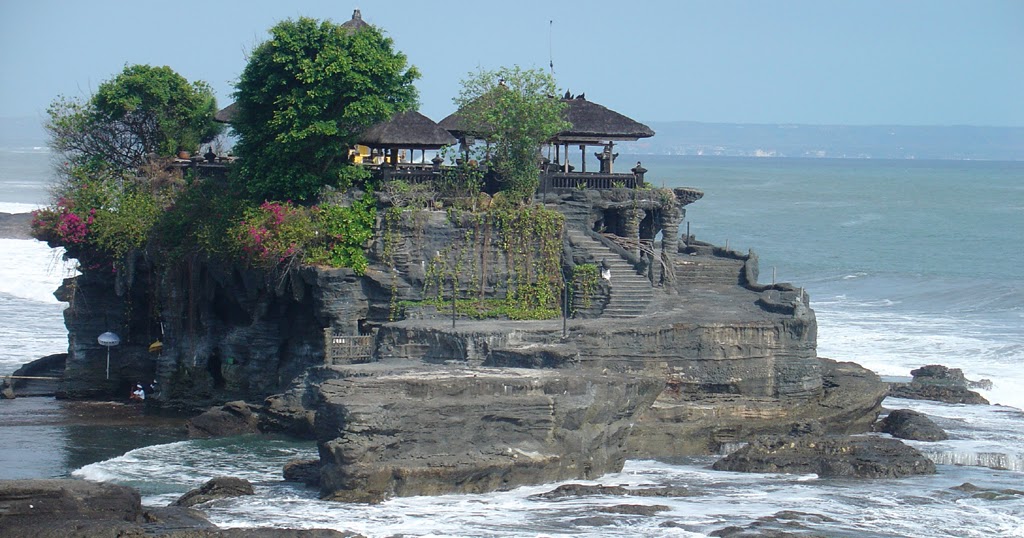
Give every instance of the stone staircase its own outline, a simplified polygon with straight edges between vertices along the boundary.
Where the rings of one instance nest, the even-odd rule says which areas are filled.
[[[602,261],[606,262],[611,272],[610,289],[610,298],[601,316],[609,318],[631,318],[643,315],[653,297],[653,287],[648,279],[637,274],[633,266],[626,261],[618,254],[583,231],[568,228],[567,233],[570,243],[575,247],[588,253],[595,263],[600,266]]]

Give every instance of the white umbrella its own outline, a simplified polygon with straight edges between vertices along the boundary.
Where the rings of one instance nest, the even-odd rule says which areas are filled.
[[[99,344],[105,346],[107,349],[106,374],[106,379],[109,379],[110,355],[110,347],[119,345],[120,341],[119,336],[112,332],[107,331],[101,334],[97,339]]]

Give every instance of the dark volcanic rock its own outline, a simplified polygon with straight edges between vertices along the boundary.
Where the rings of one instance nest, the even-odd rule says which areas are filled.
[[[189,507],[217,499],[248,495],[254,495],[253,487],[248,480],[231,477],[217,477],[208,481],[201,486],[188,492],[173,503],[174,506]]]
[[[630,491],[623,487],[619,486],[587,485],[581,484],[564,484],[551,491],[531,496],[531,498],[547,500],[559,499],[569,497],[600,496],[624,496],[630,494]]]
[[[661,512],[670,510],[669,506],[659,505],[646,505],[623,504],[599,508],[599,511],[605,513],[631,515],[640,515],[649,516]]]
[[[52,379],[18,379],[14,381],[13,387],[18,396],[52,396],[58,393],[60,380],[63,376],[66,365],[67,353],[61,353],[46,356],[23,365],[12,373],[13,376],[37,377],[42,378],[54,378]]]
[[[50,480],[0,480],[0,536],[14,538],[138,538],[150,536],[168,538],[350,538],[358,535],[322,529],[301,530],[252,528],[248,529],[219,529],[213,525],[198,511],[190,508],[174,507],[142,509],[139,492],[127,486],[83,481],[54,479]]]
[[[1024,491],[1012,489],[988,489],[979,487],[971,483],[967,482],[949,489],[969,494],[973,498],[998,501],[1016,499],[1024,496]]]
[[[936,425],[930,418],[923,414],[912,410],[901,409],[892,411],[876,425],[876,430],[886,433],[898,438],[921,441],[939,441],[948,439],[946,432]]]
[[[186,424],[190,438],[201,438],[222,437],[255,433],[259,433],[259,416],[254,412],[255,407],[241,401],[233,401],[219,407],[213,408],[189,420]]]
[[[970,404],[990,404],[987,400],[978,393],[969,389],[991,387],[991,382],[987,380],[973,382],[966,379],[959,368],[950,368],[940,365],[928,365],[911,371],[913,378],[910,383],[893,383],[890,388],[890,395],[894,397],[912,399],[938,401],[947,403]]]
[[[895,478],[911,475],[935,473],[935,464],[917,450],[895,439],[872,437],[776,437],[758,439],[716,462],[713,466],[715,470],[749,472],[815,473],[820,477]]]

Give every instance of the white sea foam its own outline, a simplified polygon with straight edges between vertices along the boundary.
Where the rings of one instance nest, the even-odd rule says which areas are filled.
[[[47,244],[36,240],[0,239],[0,251],[3,255],[3,261],[0,261],[0,293],[42,303],[58,303],[53,293],[66,277],[74,275],[74,269],[62,260],[63,249],[51,249]]]
[[[13,202],[0,202],[0,213],[8,213],[12,214],[25,213],[29,213],[35,210],[39,209],[44,206],[40,204],[21,203]]]
[[[992,402],[1024,409],[1024,375],[1018,366],[1024,362],[1024,330],[1012,314],[984,315],[972,313],[973,306],[952,314],[931,312],[914,312],[883,301],[854,301],[844,297],[836,297],[828,300],[813,303],[818,319],[818,351],[820,356],[853,361],[886,376],[907,376],[911,370],[927,364],[942,364],[949,367],[962,369],[969,380],[988,379],[993,383],[992,390],[978,390]]]

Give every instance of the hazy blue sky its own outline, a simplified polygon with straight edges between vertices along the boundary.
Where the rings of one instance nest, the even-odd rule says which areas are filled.
[[[232,84],[244,67],[247,51],[267,36],[267,29],[281,19],[308,16],[345,22],[359,6],[366,21],[383,28],[424,75],[418,82],[422,112],[438,121],[452,110],[460,79],[476,67],[495,68],[505,65],[548,68],[550,44],[558,85],[642,121],[689,120],[711,122],[946,125],[955,124],[1024,126],[1024,2],[1018,1],[673,1],[462,1],[233,1],[0,0],[0,116],[41,116],[55,95],[84,95],[129,63],[168,65],[191,80],[202,79],[213,85],[222,106],[231,101]]]

